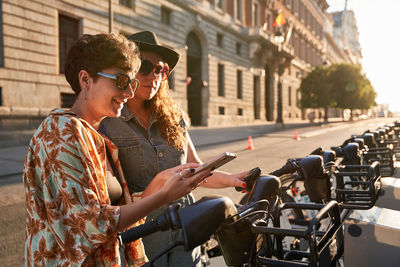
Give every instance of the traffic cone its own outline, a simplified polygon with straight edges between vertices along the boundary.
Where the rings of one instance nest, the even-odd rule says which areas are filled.
[[[300,140],[300,137],[298,135],[298,131],[299,130],[295,129],[294,138],[294,140]]]
[[[248,136],[248,145],[247,149],[250,150],[254,150],[254,148],[252,138],[251,136]]]

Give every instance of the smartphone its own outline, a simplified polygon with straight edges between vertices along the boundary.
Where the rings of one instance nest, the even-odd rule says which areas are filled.
[[[197,168],[196,169],[194,174],[195,174],[204,170],[207,169],[211,170],[211,171],[218,168],[223,165],[236,158],[236,154],[234,153],[225,152],[208,161]]]

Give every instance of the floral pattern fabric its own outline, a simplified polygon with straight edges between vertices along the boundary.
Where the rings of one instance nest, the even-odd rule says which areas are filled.
[[[32,138],[26,155],[23,175],[26,195],[26,227],[25,266],[121,266],[116,229],[120,214],[120,207],[111,205],[105,180],[106,174],[106,155],[105,144],[110,151],[120,178],[124,194],[118,202],[120,205],[132,202],[118,159],[118,152],[116,146],[110,141],[103,137],[86,122],[77,118],[72,112],[57,108],[42,123]],[[140,266],[147,261],[141,240],[137,240],[125,247],[127,266]],[[133,225],[143,223],[144,219]]]

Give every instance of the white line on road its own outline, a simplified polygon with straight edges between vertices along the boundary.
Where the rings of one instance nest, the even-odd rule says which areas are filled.
[[[339,129],[348,127],[348,125],[341,125],[339,126],[326,128],[318,130],[308,132],[300,135],[302,137],[307,138],[312,137],[317,135],[321,135],[331,131],[334,131]]]

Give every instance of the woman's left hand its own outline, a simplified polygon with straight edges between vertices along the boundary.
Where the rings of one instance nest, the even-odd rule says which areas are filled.
[[[205,180],[206,181],[201,184],[202,187],[215,188],[236,187],[241,187],[245,188],[246,184],[243,180],[244,176],[250,171],[246,171],[234,174],[231,174],[220,171],[213,171],[213,174]]]

